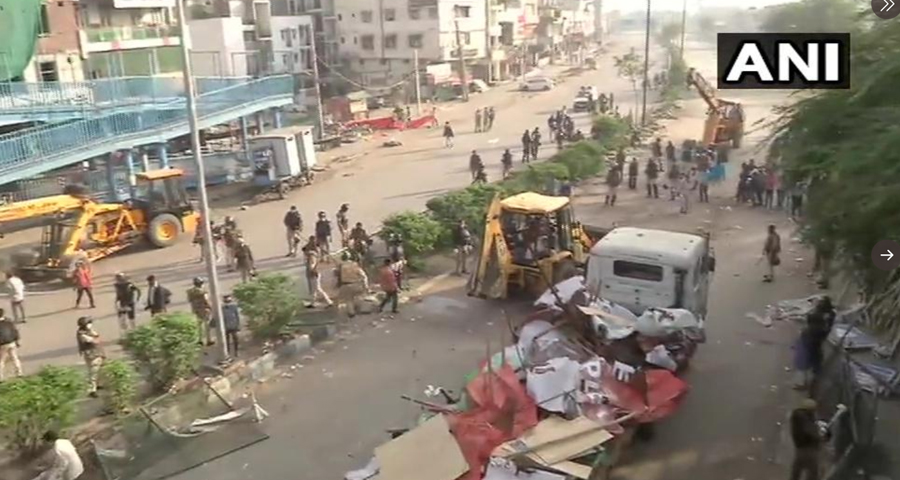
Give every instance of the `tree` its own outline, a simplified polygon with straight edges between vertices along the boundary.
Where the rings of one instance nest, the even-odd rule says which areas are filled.
[[[802,0],[798,2],[782,4],[771,7],[764,12],[761,27],[763,31],[775,33],[783,33],[798,32],[807,33],[830,32],[849,32],[857,30],[858,24],[859,9],[853,0]]]
[[[299,321],[306,305],[299,293],[299,288],[294,280],[283,274],[268,274],[260,276],[253,281],[237,285],[234,289],[234,295],[242,312],[247,319],[248,327],[255,337],[261,339],[271,339],[279,337],[291,323]]]
[[[670,21],[661,25],[656,34],[656,38],[658,43],[665,47],[679,45],[682,31],[681,22]]]
[[[614,64],[620,77],[630,81],[633,89],[635,102],[635,111],[638,111],[638,89],[639,81],[642,81],[644,76],[644,64],[643,57],[632,51],[621,56],[614,57]]]
[[[191,375],[198,365],[202,348],[198,343],[200,339],[200,330],[195,316],[190,313],[174,312],[155,316],[149,323],[128,332],[124,340],[124,348],[133,357],[152,385],[158,391],[164,391],[178,380]]]
[[[75,368],[46,366],[38,374],[4,382],[0,386],[0,428],[7,437],[10,445],[20,453],[31,454],[40,451],[43,434],[50,429],[59,429],[71,426],[75,417],[75,403],[85,391],[84,375]]]

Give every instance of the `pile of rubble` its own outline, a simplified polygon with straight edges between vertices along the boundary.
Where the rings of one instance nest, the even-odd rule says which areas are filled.
[[[603,478],[636,433],[675,412],[689,387],[677,374],[686,367],[698,344],[704,342],[703,323],[687,310],[650,308],[639,316],[618,305],[588,296],[583,277],[574,277],[556,285],[537,300],[534,311],[521,321],[516,331],[516,342],[489,356],[480,369],[467,376],[464,392],[458,400],[443,390],[430,387],[427,396],[444,395],[446,405],[410,398],[428,411],[416,428],[395,434],[395,438],[375,449],[375,456],[364,469],[347,473],[345,480],[554,480]]]

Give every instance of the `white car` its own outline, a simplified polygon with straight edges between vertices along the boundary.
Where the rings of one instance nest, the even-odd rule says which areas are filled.
[[[587,97],[589,96],[595,100],[599,99],[599,93],[597,88],[593,86],[582,86],[579,90],[578,97]]]
[[[525,91],[548,91],[554,88],[555,84],[553,80],[547,77],[536,77],[538,76],[526,78],[520,85],[520,90]]]

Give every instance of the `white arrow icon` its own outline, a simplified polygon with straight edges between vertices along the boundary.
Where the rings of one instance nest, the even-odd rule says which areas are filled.
[[[892,259],[893,255],[893,253],[889,250],[887,250],[887,254],[882,254],[879,256],[886,257],[889,262]]]
[[[894,2],[891,0],[884,0],[884,5],[880,11],[882,12],[886,12],[890,10],[894,5]]]

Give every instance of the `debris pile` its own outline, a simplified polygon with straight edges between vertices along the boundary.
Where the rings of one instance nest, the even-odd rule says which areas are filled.
[[[479,369],[467,376],[462,396],[457,399],[445,390],[431,385],[425,394],[430,399],[442,395],[448,404],[408,398],[428,411],[419,425],[408,431],[395,433],[395,438],[376,449],[374,458],[363,468],[346,474],[345,480],[554,480],[603,478],[638,431],[645,434],[652,424],[675,413],[689,386],[676,375],[687,366],[698,344],[705,341],[703,321],[685,309],[650,308],[638,315],[621,306],[591,296],[584,290],[584,277],[573,277],[556,285],[538,299],[533,312],[512,328],[517,341],[494,353],[490,351]]]

